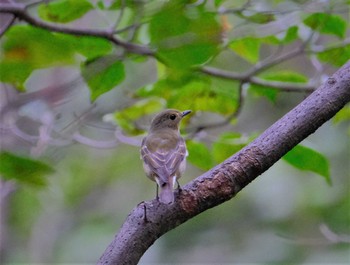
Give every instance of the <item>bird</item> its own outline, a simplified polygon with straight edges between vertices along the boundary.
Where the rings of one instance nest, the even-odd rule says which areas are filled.
[[[179,127],[180,121],[187,115],[191,113],[191,110],[180,111],[173,109],[167,109],[156,115],[153,119],[147,136],[143,140],[141,146],[141,158],[143,161],[143,167],[147,177],[157,183],[157,199],[164,204],[170,204],[174,202],[174,191],[175,182],[180,178],[186,167],[186,158],[188,153],[184,139],[180,136]],[[158,186],[160,190],[159,197],[158,196]]]

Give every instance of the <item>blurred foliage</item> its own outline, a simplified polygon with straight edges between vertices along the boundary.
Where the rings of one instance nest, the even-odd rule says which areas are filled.
[[[166,64],[173,67],[182,69],[205,63],[218,52],[218,46],[221,41],[221,29],[215,14],[208,12],[199,6],[191,8],[177,1],[171,1],[166,4],[153,16],[149,26],[149,32],[151,40],[151,45],[154,45],[157,50],[157,57]]]
[[[22,263],[94,263],[132,208],[142,200],[154,198],[155,184],[144,177],[138,149],[130,145],[140,141],[154,114],[165,108],[193,111],[181,124],[189,151],[188,170],[179,182],[183,183],[222,162],[248,144],[262,131],[308,95],[307,91],[297,94],[269,86],[269,82],[317,86],[338,67],[350,60],[348,0],[315,1],[276,0],[272,1],[221,0],[209,1],[58,0],[39,2],[28,6],[28,14],[50,25],[74,29],[87,30],[89,34],[64,34],[29,25],[23,19],[11,25],[0,40],[0,114],[1,119],[0,188],[3,232],[0,239],[0,250],[4,255],[4,264]],[[158,263],[233,263],[300,264],[324,262],[335,263],[348,262],[348,240],[339,240],[350,234],[349,187],[349,105],[314,135],[309,137],[306,145],[298,145],[270,170],[247,187],[234,200],[202,214],[161,238],[141,260],[141,264]],[[106,120],[113,120],[128,145],[117,143],[113,150],[97,150],[84,145],[99,146],[99,141],[116,139],[115,127],[107,127]],[[205,66],[233,73],[234,78],[205,73]],[[82,89],[64,86],[74,73]],[[332,238],[320,228],[324,222],[335,233]],[[248,78],[258,78],[264,81],[264,85],[250,83]],[[88,139],[77,146],[77,132]],[[283,60],[283,56],[295,50],[300,52]],[[45,102],[45,111],[38,108],[38,101]],[[34,147],[43,152],[32,158]],[[99,31],[106,32],[98,36],[90,33]],[[28,112],[37,114],[35,121]],[[27,5],[33,1],[20,1]]]
[[[31,184],[37,186],[46,186],[46,176],[53,173],[54,170],[48,165],[40,161],[25,157],[21,157],[7,152],[0,152],[0,173],[4,180],[10,180],[14,179],[20,182]]]

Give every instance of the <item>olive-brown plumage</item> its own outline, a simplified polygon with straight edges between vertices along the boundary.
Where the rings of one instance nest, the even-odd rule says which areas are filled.
[[[181,175],[185,169],[187,152],[185,141],[184,141],[179,132],[179,124],[183,117],[190,113],[192,111],[187,111],[181,112],[177,110],[169,109],[157,114],[152,121],[149,133],[142,141],[141,152],[141,157],[143,161],[143,166],[147,176],[152,180],[156,182],[160,189],[159,199],[161,203],[169,204],[174,201],[174,195],[173,190],[176,180],[181,177]]]

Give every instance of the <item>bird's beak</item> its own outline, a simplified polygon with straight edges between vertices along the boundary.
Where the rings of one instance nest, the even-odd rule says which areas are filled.
[[[191,113],[191,110],[186,110],[182,112],[182,117],[183,117]]]

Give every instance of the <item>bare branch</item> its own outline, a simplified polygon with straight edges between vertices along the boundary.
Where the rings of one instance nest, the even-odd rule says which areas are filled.
[[[78,132],[76,132],[75,134],[74,132],[73,138],[76,142],[96,148],[100,148],[104,149],[111,148],[115,148],[118,144],[119,143],[115,140],[107,141],[100,141],[91,139],[82,135]]]
[[[142,138],[138,137],[131,137],[125,136],[119,128],[118,127],[115,131],[115,136],[117,140],[123,143],[134,146],[140,147],[142,142],[143,135]]]
[[[256,77],[252,77],[249,79],[251,84],[254,84],[264,86],[269,88],[273,88],[278,90],[282,90],[286,92],[311,92],[315,90],[316,89],[316,85],[304,83],[298,83],[275,81],[270,81],[266,80]]]
[[[125,8],[126,7],[125,4],[125,0],[121,0],[121,5],[120,12],[115,22],[111,27],[111,31],[114,31],[115,28],[117,28],[121,21],[124,14]]]
[[[310,49],[306,50],[306,52],[311,53],[317,53],[326,52],[334,49],[346,47],[346,46],[350,45],[350,38],[348,38],[341,41],[342,42],[333,43],[325,47],[326,46],[314,46]]]
[[[248,77],[255,75],[271,67],[279,64],[290,59],[294,58],[299,55],[303,54],[304,50],[304,45],[303,45],[297,49],[282,55],[275,58],[264,61],[258,63],[250,70],[245,73],[245,76]]]
[[[14,22],[15,22],[16,18],[15,16],[9,15],[9,17],[7,21],[5,22],[4,23],[1,28],[0,31],[0,38],[4,35],[7,30],[11,27]]]
[[[26,4],[26,8],[32,7],[37,5],[44,4],[42,3],[48,4],[50,2],[56,1],[54,0],[34,0],[33,2],[29,3]]]
[[[333,243],[350,243],[350,235],[344,235],[346,234],[341,235],[337,234],[333,231],[325,224],[321,224],[319,227],[319,229],[326,239]]]
[[[218,77],[231,80],[242,81],[246,83],[249,83],[264,86],[275,89],[284,91],[295,92],[312,92],[316,87],[315,85],[300,83],[283,82],[275,81],[270,81],[266,80],[256,77],[245,74],[240,74],[219,69],[211,67],[204,67],[200,69],[201,72],[209,75]]]

